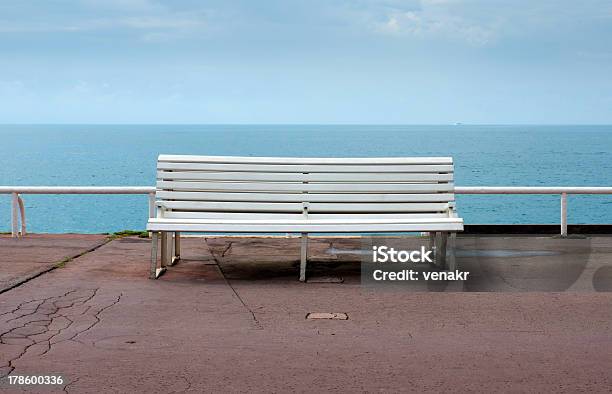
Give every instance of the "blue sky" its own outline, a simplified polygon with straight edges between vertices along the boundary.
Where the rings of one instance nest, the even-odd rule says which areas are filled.
[[[612,123],[612,1],[587,0],[583,1],[409,0],[244,0],[240,1],[148,0],[7,0],[0,2],[0,123],[350,123],[433,124],[455,123]]]

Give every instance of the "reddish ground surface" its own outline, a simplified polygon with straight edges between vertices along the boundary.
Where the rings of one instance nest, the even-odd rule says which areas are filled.
[[[612,237],[571,240],[530,237],[466,237],[459,242],[463,255],[458,261],[480,278],[473,287],[490,292],[426,292],[362,287],[355,255],[331,253],[360,247],[357,239],[317,239],[311,245],[312,267],[310,284],[296,281],[299,240],[278,238],[192,238],[183,240],[183,260],[156,281],[147,279],[150,242],[146,239],[124,238],[111,241],[65,264],[0,294],[0,375],[61,374],[66,381],[55,389],[59,392],[233,392],[266,391],[278,392],[463,391],[505,392],[586,391],[609,392],[612,387],[612,296],[611,292]],[[34,267],[48,267],[70,255],[77,255],[104,243],[103,236],[28,236],[19,240],[0,237],[0,278],[31,277]],[[308,312],[344,312],[349,320],[306,320]],[[9,387],[3,381],[0,390],[39,392],[41,387]],[[566,282],[554,292],[521,292],[559,284],[559,279]],[[342,277],[342,283],[323,283],[327,280]]]

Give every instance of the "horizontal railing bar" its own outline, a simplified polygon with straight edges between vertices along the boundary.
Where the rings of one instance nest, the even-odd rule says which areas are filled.
[[[0,194],[9,194],[13,193],[28,194],[146,194],[155,193],[155,187],[127,186],[0,186]]]
[[[27,194],[146,194],[155,193],[156,187],[138,186],[0,186],[0,194],[10,194],[14,193]],[[576,187],[556,186],[550,187],[528,186],[455,186],[454,192],[457,194],[560,194],[564,193],[569,194],[612,194],[612,187]]]
[[[25,235],[26,231],[25,220],[25,209],[20,194],[142,194],[149,194],[149,217],[155,217],[156,188],[143,186],[0,186],[0,194],[12,194],[12,236]],[[538,194],[561,195],[561,236],[567,236],[567,195],[574,194],[612,194],[612,187],[550,187],[528,186],[455,186],[454,194]],[[21,215],[21,233],[18,228],[18,210]]]
[[[454,190],[456,194],[564,194],[612,194],[612,187],[548,187],[526,186],[489,186],[485,187],[475,186],[456,186]]]

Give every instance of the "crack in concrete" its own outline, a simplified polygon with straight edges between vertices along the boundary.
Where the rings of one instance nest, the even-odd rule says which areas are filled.
[[[65,385],[64,384],[63,391],[66,393],[68,393],[68,387],[79,381],[80,377],[79,379],[78,377],[73,380],[72,380]]]
[[[259,321],[256,316],[253,310],[249,307],[236,290],[228,279],[223,270],[219,261],[208,243],[208,238],[205,238],[205,243],[208,248],[210,253],[212,257],[215,262],[218,269],[225,282],[232,291],[234,295],[239,301],[242,305],[250,314],[257,330],[263,330],[263,325]],[[231,246],[232,242],[230,242],[230,246],[226,247],[223,253],[225,253]]]
[[[8,291],[18,287],[44,274],[54,270],[61,267],[67,263],[80,257],[84,255],[94,251],[110,242],[114,240],[114,238],[109,236],[102,241],[84,251],[78,253],[74,255],[68,256],[63,259],[59,261],[54,262],[50,262],[49,265],[27,276],[21,278],[11,283],[5,287],[0,287],[0,294]]]
[[[31,313],[24,313],[24,314],[14,318],[8,320],[4,323],[8,323],[12,321],[20,319],[24,317],[32,315],[38,313],[39,310],[41,306],[42,305],[46,302],[51,299],[55,298],[57,297],[49,297],[47,298],[39,299],[30,301],[30,302],[35,301],[41,301]],[[72,290],[67,292],[61,296],[59,297],[65,297],[77,290]],[[12,313],[14,313],[22,309],[19,305]]]
[[[232,247],[232,246],[234,242],[232,241],[230,241],[227,246],[228,247],[225,247],[221,254],[221,257],[225,257],[226,253],[228,253]],[[211,253],[212,255],[212,250]]]
[[[94,305],[88,305],[79,313],[72,313],[74,308],[82,307],[91,302],[98,294],[99,288],[94,289],[76,289],[68,291],[61,295],[34,300],[24,301],[10,311],[2,314],[3,317],[10,313],[19,315],[2,322],[10,325],[0,335],[0,345],[10,346],[19,345],[24,346],[17,355],[0,367],[4,371],[0,373],[0,379],[10,375],[15,369],[14,363],[25,355],[29,349],[37,345],[43,344],[47,347],[36,356],[42,356],[48,353],[55,344],[67,341],[83,342],[74,339],[79,335],[90,330],[101,321],[100,314],[115,305],[121,300],[123,293],[119,294],[113,302],[100,308],[93,309]],[[84,328],[75,328],[85,315],[96,320]],[[67,339],[55,340],[69,329],[75,329],[75,333]],[[25,307],[39,301],[40,301],[33,310]],[[11,322],[17,322],[22,324],[11,327]],[[29,312],[21,314],[24,308]],[[36,317],[29,321],[28,317]],[[27,343],[14,343],[23,341]],[[91,314],[92,310],[96,311]]]
[[[25,301],[19,304],[13,309],[9,311],[2,313],[0,313],[0,317],[8,314],[12,314],[14,313],[27,304],[32,303],[38,301],[44,301],[44,299],[35,299],[37,300],[33,300]]]
[[[124,293],[120,293],[117,297],[117,299],[110,304],[99,309],[93,316],[96,320],[93,324],[90,325],[85,329],[76,333],[75,335],[68,339],[69,340],[73,340],[80,335],[90,330],[95,326],[101,322],[100,315],[101,313],[115,305],[120,302],[121,299]]]

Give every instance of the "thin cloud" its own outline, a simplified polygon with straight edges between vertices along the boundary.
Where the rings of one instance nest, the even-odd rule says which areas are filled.
[[[472,18],[469,13],[461,9],[461,0],[425,0],[420,2],[420,7],[410,10],[401,9],[390,6],[374,8],[370,8],[370,25],[373,31],[381,34],[410,37],[421,39],[438,38],[452,40],[459,40],[475,46],[483,46],[495,41],[498,35],[499,24],[492,18],[488,19]]]
[[[169,33],[203,28],[207,26],[208,15],[206,10],[196,9],[185,11],[174,11],[147,0],[114,0],[110,1],[88,0],[81,0],[77,3],[81,6],[65,13],[44,15],[24,12],[24,10],[17,7],[11,10],[18,17],[13,17],[7,12],[3,13],[8,16],[3,21],[0,16],[0,33],[39,33],[101,31],[122,29],[126,30],[147,31],[152,34],[164,32]]]
[[[480,46],[485,45],[491,42],[495,39],[497,34],[495,29],[491,26],[479,25],[458,17],[454,17],[447,15],[432,15],[421,12],[414,12],[393,12],[389,14],[384,22],[375,23],[374,27],[376,31],[384,34],[401,35],[423,38],[440,37],[450,39],[460,39],[472,45]]]

